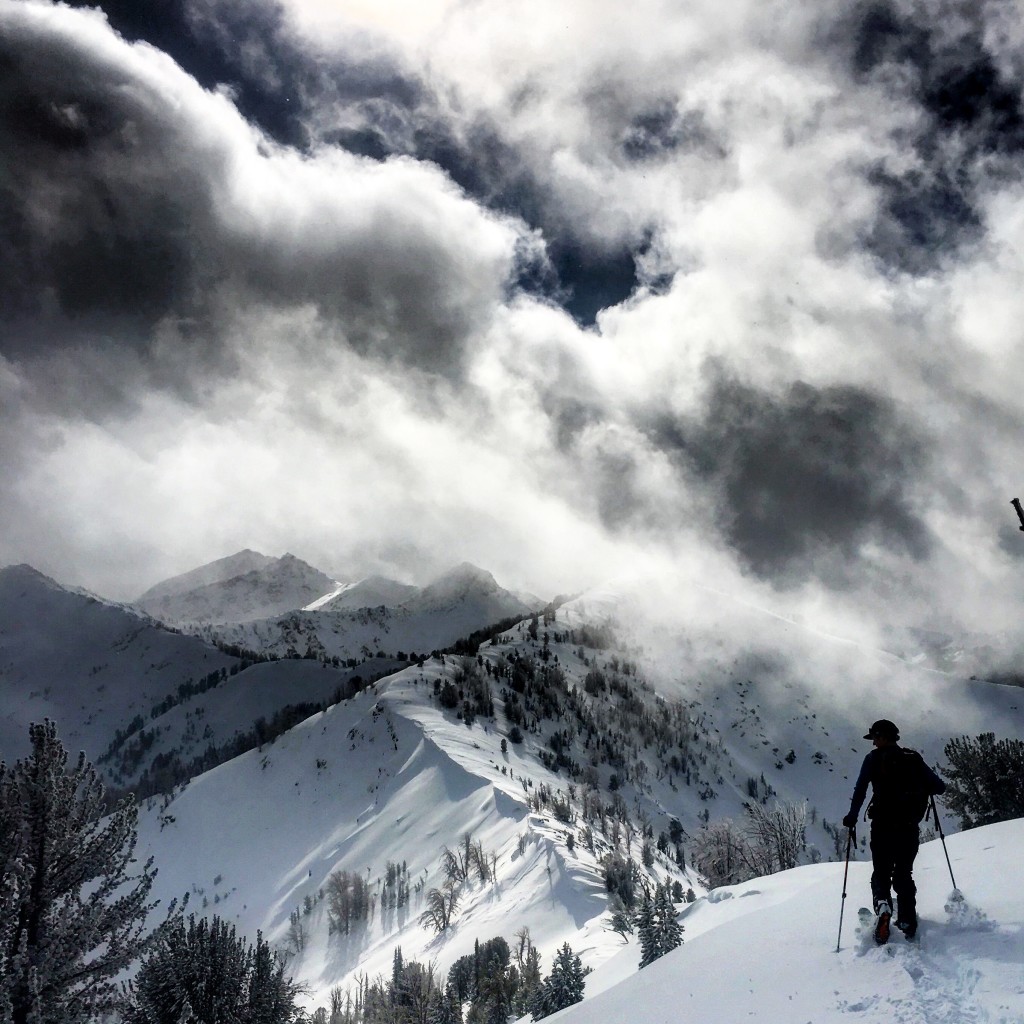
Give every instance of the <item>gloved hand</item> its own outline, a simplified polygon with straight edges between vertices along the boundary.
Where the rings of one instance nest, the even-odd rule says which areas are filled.
[[[857,816],[853,814],[847,814],[842,820],[843,826],[849,829],[855,829],[857,825]]]

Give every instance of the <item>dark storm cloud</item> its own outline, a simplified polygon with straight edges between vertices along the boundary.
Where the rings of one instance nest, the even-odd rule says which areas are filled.
[[[5,33],[0,52],[0,145],[6,170],[0,200],[0,218],[8,230],[1,235],[0,285],[7,328],[0,343],[4,352],[23,355],[41,345],[62,345],[61,330],[30,330],[23,315],[51,317],[55,308],[67,317],[65,329],[75,334],[104,333],[119,317],[128,320],[126,336],[153,323],[177,305],[189,306],[191,281],[213,272],[205,228],[212,216],[202,170],[174,156],[144,99],[125,86],[125,76],[116,68],[66,52],[37,37],[16,39]]]
[[[926,274],[942,263],[953,261],[959,247],[980,238],[982,221],[973,199],[974,186],[962,169],[929,168],[894,174],[876,166],[867,176],[881,195],[880,211],[882,216],[877,219],[864,240],[867,248],[887,265],[912,274]]]
[[[938,131],[966,131],[973,151],[1019,153],[1024,149],[1024,118],[1022,114],[1020,82],[1005,80],[985,42],[985,14],[978,3],[959,3],[951,17],[923,21],[916,10],[901,11],[898,3],[886,2],[863,5],[854,31],[853,64],[862,81],[900,69],[911,93],[933,120]],[[927,135],[920,144],[933,144],[935,139]]]
[[[890,400],[856,387],[838,386],[820,389],[799,381],[777,396],[719,376],[711,388],[705,416],[698,422],[662,421],[651,433],[652,440],[687,472],[715,489],[720,528],[747,567],[764,579],[788,586],[818,576],[827,584],[840,584],[863,544],[872,542],[900,555],[922,560],[932,547],[927,529],[915,510],[912,496],[915,482],[924,469],[927,450],[898,415]]]
[[[360,55],[354,48],[337,57],[311,51],[294,32],[280,3],[275,0],[248,0],[245,4],[202,0],[154,0],[145,4],[130,0],[105,0],[99,5],[116,31],[129,41],[143,40],[168,54],[206,89],[227,84],[242,115],[279,142],[306,148],[315,137],[309,122],[317,107],[327,101],[343,104],[371,103],[377,109],[413,109],[424,99],[421,84],[411,76],[403,75],[394,62],[379,52]],[[93,0],[73,0],[72,7],[95,7]]]
[[[621,150],[628,159],[640,162],[660,157],[682,148],[710,152],[722,159],[726,154],[724,146],[711,132],[701,111],[696,110],[680,113],[674,102],[666,100],[632,116],[622,137]]]
[[[549,299],[563,308],[584,326],[593,326],[599,311],[624,301],[638,285],[635,257],[638,245],[611,246],[594,240],[578,225],[573,224],[553,202],[550,191],[494,126],[478,118],[466,131],[456,133],[440,119],[432,118],[415,130],[412,154],[437,164],[475,199],[496,212],[515,216],[541,231],[547,244],[547,258],[541,266],[533,262],[522,267],[517,284],[526,292]]]
[[[107,0],[101,5],[114,28],[130,40],[142,39],[168,53],[205,88],[228,84],[240,113],[280,142],[304,148],[323,142],[378,161],[401,154],[436,163],[465,191],[493,211],[522,218],[550,240],[552,253],[543,274],[524,272],[518,284],[525,290],[560,304],[583,324],[592,325],[598,312],[627,298],[638,284],[630,250],[599,252],[552,209],[543,184],[532,176],[497,128],[479,120],[456,127],[439,109],[436,99],[419,78],[401,69],[394,59],[367,46],[363,56],[355,40],[338,53],[313,53],[294,32],[278,0],[254,0],[243,5],[210,0],[164,0],[154,6],[123,0]],[[682,118],[663,107],[637,115],[625,133],[624,147],[635,157],[704,137],[696,117]]]
[[[316,152],[304,158],[263,145],[222,98],[201,93],[180,72],[150,52],[123,48],[93,17],[81,24],[94,34],[77,38],[51,30],[53,23],[11,16],[0,43],[0,145],[5,171],[0,189],[0,326],[0,351],[43,385],[40,392],[63,402],[75,389],[52,378],[69,378],[66,365],[48,361],[50,355],[77,353],[93,372],[80,371],[79,405],[101,407],[141,374],[188,392],[195,377],[233,366],[227,341],[232,311],[252,304],[281,309],[312,305],[356,351],[457,377],[467,342],[500,292],[512,229],[483,217],[436,173],[412,163],[365,167],[338,153]],[[132,358],[118,361],[119,348]]]
[[[919,122],[907,132],[906,147],[916,156],[916,166],[897,170],[877,165],[870,177],[880,194],[880,218],[864,239],[868,249],[888,265],[913,274],[926,273],[956,257],[958,248],[980,237],[979,195],[988,179],[1019,173],[1024,137],[1023,82],[1007,78],[986,46],[985,12],[977,3],[954,4],[947,17],[922,19],[919,11],[891,1],[863,4],[853,16],[850,57],[855,76],[862,84],[877,84],[920,109]]]

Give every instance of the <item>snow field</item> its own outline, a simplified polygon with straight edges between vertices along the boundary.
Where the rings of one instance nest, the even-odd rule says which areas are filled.
[[[588,979],[588,999],[549,1019],[562,1024],[674,1024],[687,1019],[722,1024],[753,1020],[765,1024],[851,1024],[855,1022],[897,1021],[901,1024],[1019,1023],[1024,1020],[1024,876],[1020,853],[1024,846],[1024,819],[974,830],[947,838],[954,874],[967,903],[944,909],[952,885],[940,842],[923,844],[916,866],[921,922],[920,943],[908,943],[897,931],[883,948],[857,931],[857,908],[870,901],[870,862],[851,862],[841,950],[836,953],[844,865],[838,863],[806,866],[711,893],[683,910],[684,945],[632,976],[628,966],[637,962],[637,950],[632,942]]]

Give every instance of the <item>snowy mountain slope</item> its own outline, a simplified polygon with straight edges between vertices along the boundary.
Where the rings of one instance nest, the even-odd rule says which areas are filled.
[[[886,647],[904,659],[963,676],[1003,682],[1019,686],[1024,684],[1024,643],[1020,636],[1005,632],[989,633],[964,633],[957,635],[934,630],[889,627],[885,633]]]
[[[146,850],[174,866],[160,876],[166,897],[191,886],[251,934],[259,927],[277,942],[286,943],[290,915],[310,896],[305,945],[292,967],[311,988],[311,1002],[325,1002],[330,987],[351,985],[359,971],[386,973],[396,944],[407,958],[436,961],[442,970],[480,941],[527,926],[547,959],[566,940],[594,967],[612,955],[622,941],[608,929],[608,899],[600,860],[610,854],[642,863],[646,838],[655,877],[679,877],[701,894],[699,880],[678,870],[671,845],[658,848],[674,816],[692,840],[705,817],[740,816],[752,782],[764,775],[778,796],[794,800],[810,797],[818,811],[809,825],[810,856],[836,857],[821,818],[842,816],[865,744],[858,745],[863,707],[804,712],[782,677],[780,705],[773,676],[762,709],[752,700],[754,682],[720,679],[667,679],[677,694],[668,702],[642,674],[642,652],[593,646],[609,639],[582,611],[585,601],[540,624],[535,637],[523,622],[470,658],[431,659],[383,680],[370,690],[308,720],[273,742],[206,773],[170,799],[151,803],[145,819]],[[352,936],[328,935],[326,904],[317,897],[337,868],[365,874],[380,900],[387,861],[406,862],[411,880],[423,883],[408,907],[382,913]],[[497,856],[498,882],[468,886],[457,924],[438,938],[419,926],[424,890],[441,884],[438,856],[443,845],[455,848],[466,830]],[[799,753],[776,769],[771,738],[788,741]],[[483,680],[495,712],[466,713],[478,700]],[[523,742],[500,749],[515,716],[522,726]],[[451,683],[454,707],[443,708],[444,682]],[[826,744],[828,760],[818,761],[806,751]],[[915,684],[942,677],[916,671]],[[1008,688],[987,687],[1000,699],[1013,694]],[[749,721],[724,729],[746,709]],[[988,712],[1007,714],[997,698]],[[759,782],[758,799],[772,794]],[[217,830],[225,823],[230,842]]]
[[[527,791],[565,782],[543,768],[529,751],[500,752],[500,734],[481,720],[469,728],[429,699],[434,680],[451,674],[452,665],[435,662],[403,672],[305,722],[262,749],[244,755],[201,776],[168,801],[151,801],[140,825],[140,853],[154,854],[161,869],[157,887],[166,898],[191,889],[200,907],[232,918],[249,934],[260,928],[276,942],[285,942],[290,916],[308,896],[315,905],[303,918],[307,944],[290,966],[321,1003],[332,986],[350,984],[358,972],[388,971],[395,944],[409,957],[436,959],[442,970],[473,948],[474,941],[529,928],[536,942],[548,951],[570,938],[579,945],[582,932],[595,959],[608,954],[616,944],[597,921],[607,902],[595,856],[578,843],[573,853],[564,844],[568,826],[527,807]],[[405,863],[414,888],[409,905],[390,911],[379,905],[369,924],[348,936],[328,934],[326,906],[317,896],[334,870],[343,869],[367,876],[379,901],[387,862]],[[457,922],[439,937],[419,926],[425,890],[441,884],[439,860],[443,845],[456,848],[467,831],[496,859],[497,880],[467,884]]]
[[[507,618],[525,615],[531,611],[517,596],[499,586],[489,573],[465,564],[443,575],[396,606],[381,604],[352,609],[331,600],[317,608],[268,619],[192,627],[197,635],[281,656],[293,655],[348,659],[370,657],[380,651],[390,654],[440,650],[473,632]]]
[[[338,582],[290,553],[274,560],[253,552],[242,552],[237,555],[159,584],[136,602],[146,613],[162,621],[176,625],[198,622],[238,622],[272,617],[306,606],[338,588]],[[256,563],[228,577],[219,574]],[[208,576],[217,577],[209,582],[192,584]]]
[[[136,605],[143,606],[150,601],[179,595],[272,566],[277,559],[249,549],[243,549],[235,554],[219,559],[163,581],[150,588],[135,601]]]
[[[349,669],[341,669],[316,661],[301,659],[283,659],[255,664],[242,661],[220,680],[198,692],[172,695],[151,710],[140,730],[129,734],[98,761],[115,785],[170,788],[168,779],[197,774],[188,766],[200,758],[225,760],[225,756],[214,757],[213,751],[223,751],[240,737],[272,722],[289,713],[293,722],[312,713],[311,705],[327,705],[348,697],[364,685],[406,666],[404,662],[380,659]]]
[[[1024,738],[1024,690],[967,679],[906,662],[889,653],[796,623],[699,586],[658,596],[658,607],[652,616],[648,592],[622,587],[593,591],[561,607],[558,618],[571,628],[591,623],[604,624],[621,645],[631,650],[657,693],[670,700],[693,701],[721,753],[707,752],[721,763],[710,804],[713,818],[719,816],[739,784],[761,773],[778,794],[789,799],[808,799],[810,806],[835,824],[844,815],[861,761],[871,746],[861,738],[872,721],[885,716],[902,727],[904,744],[920,750],[931,764],[943,761],[943,747],[950,736],[992,731],[1005,736]]]
[[[400,605],[418,593],[420,589],[412,585],[375,575],[350,584],[341,585],[333,592],[305,607],[303,611],[336,611],[385,606],[392,607]]]
[[[895,1021],[931,1024],[971,1021],[1024,1022],[1024,871],[1019,853],[1024,843],[1024,819],[974,830],[947,838],[954,874],[967,902],[944,909],[952,887],[940,842],[923,844],[916,866],[921,922],[920,944],[909,944],[897,932],[886,947],[876,947],[870,937],[857,932],[857,908],[869,900],[870,861],[851,863],[840,952],[835,952],[844,875],[841,864],[806,866],[720,890],[683,909],[684,944],[637,974],[637,948],[631,942],[587,979],[588,999],[549,1018],[559,1024],[675,1024],[680,1020],[732,1022],[847,1024],[851,1021]]]
[[[136,611],[60,585],[28,566],[11,566],[0,570],[0,757],[12,761],[28,751],[28,724],[48,716],[58,723],[64,743],[73,751],[85,749],[94,761],[106,747],[117,728],[123,728],[137,714],[147,714],[151,706],[182,683],[229,667],[237,661],[197,638],[172,632]]]

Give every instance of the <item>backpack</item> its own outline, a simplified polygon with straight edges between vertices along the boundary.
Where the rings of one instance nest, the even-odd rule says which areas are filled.
[[[867,810],[867,816],[873,820],[896,824],[917,824],[923,819],[927,811],[932,788],[927,767],[921,754],[913,749],[894,746],[879,748],[872,773],[872,798]]]

